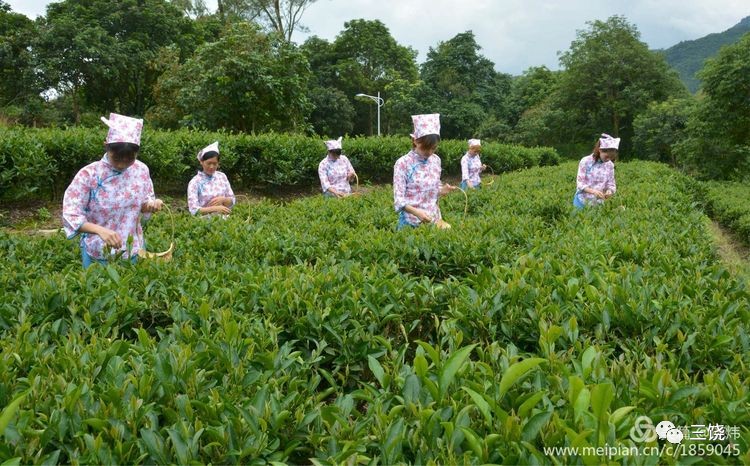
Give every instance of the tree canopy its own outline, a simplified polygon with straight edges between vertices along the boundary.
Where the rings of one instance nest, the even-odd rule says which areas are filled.
[[[384,24],[377,20],[372,21],[360,19],[346,22],[342,31],[330,45],[318,38],[311,38],[302,46],[311,57],[313,49],[320,52],[317,57],[311,59],[312,70],[318,77],[320,85],[337,89],[350,99],[354,111],[352,131],[356,134],[376,134],[376,104],[369,100],[356,100],[355,95],[359,93],[376,95],[379,91],[387,106],[392,102],[386,90],[394,82],[413,82],[417,80],[416,52],[412,49],[398,44]],[[389,128],[394,115],[384,110],[381,123],[384,128]]]
[[[659,52],[650,51],[635,26],[622,16],[588,22],[561,56],[559,72],[541,66],[529,68],[518,77],[502,72],[486,56],[471,29],[432,46],[421,64],[414,49],[399,43],[380,20],[356,19],[346,22],[332,41],[312,36],[299,46],[292,39],[294,32],[304,30],[303,14],[317,0],[219,0],[213,12],[205,0],[66,0],[49,3],[45,15],[33,21],[0,2],[0,124],[36,125],[98,124],[98,116],[112,111],[145,118],[156,128],[190,127],[244,132],[285,131],[336,137],[343,135],[375,135],[378,124],[378,105],[371,99],[355,97],[360,93],[383,98],[379,124],[383,134],[409,134],[412,114],[440,112],[443,138],[479,138],[532,145],[548,145],[573,158],[588,150],[602,131],[622,138],[621,154],[655,159],[690,168],[703,176],[733,176],[750,171],[750,114],[747,78],[750,74],[747,37],[721,51],[700,73],[705,89],[697,96],[690,95]]]
[[[36,67],[36,60],[31,50],[32,42],[37,34],[36,24],[25,16],[11,11],[9,6],[0,0],[0,107],[13,108],[13,112],[19,116],[26,123],[35,123],[32,115],[24,115],[25,106],[33,105],[35,109],[40,103],[41,99],[39,95],[44,89],[42,81]]]
[[[507,120],[507,101],[511,86],[511,77],[495,70],[492,62],[480,54],[481,47],[477,43],[473,32],[467,31],[439,44],[436,49],[431,48],[421,69],[421,76],[427,90],[425,97],[433,108],[442,115],[442,129],[447,137],[468,137],[477,135],[480,127],[488,120]]]
[[[158,84],[158,100],[152,114],[157,121],[167,115],[175,116],[172,121],[162,121],[166,125],[172,125],[176,122],[182,125],[211,129],[224,128],[247,132],[304,129],[305,117],[310,109],[310,104],[304,92],[310,78],[309,66],[301,51],[278,36],[263,34],[257,27],[247,23],[238,23],[231,26],[218,41],[205,44],[198,48],[193,56],[183,64],[175,63],[162,75]]]
[[[115,2],[107,0],[67,0],[48,5],[46,16],[40,22],[40,32],[35,48],[48,85],[59,92],[72,94],[76,121],[80,118],[79,103],[92,110],[102,112],[110,110],[128,114],[143,115],[151,102],[151,93],[158,76],[154,61],[160,48],[173,44],[183,48],[183,54],[189,54],[194,47],[191,42],[182,40],[181,36],[193,34],[194,25],[178,8],[162,0],[126,0]]]
[[[679,80],[675,71],[669,68],[662,55],[649,50],[647,45],[640,40],[640,32],[622,16],[614,16],[605,21],[591,21],[587,30],[579,31],[569,50],[562,54],[560,60],[565,69],[561,76],[558,89],[559,104],[568,112],[577,131],[571,132],[571,136],[580,139],[586,138],[591,139],[597,134],[603,132],[623,137],[627,147],[633,136],[633,120],[638,113],[644,111],[651,102],[665,100],[671,96],[685,95],[687,91]]]
[[[686,165],[702,176],[713,178],[724,178],[745,179],[750,178],[750,32],[735,44],[722,48],[717,56],[708,62],[698,76],[703,82],[703,95],[698,101],[696,111],[692,114],[687,126],[684,141],[678,145],[678,150],[686,154]]]

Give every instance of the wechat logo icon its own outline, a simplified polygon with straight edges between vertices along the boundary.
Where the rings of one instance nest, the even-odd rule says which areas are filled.
[[[675,426],[672,422],[668,421],[661,421],[656,425],[655,431],[658,436],[659,440],[666,440],[673,444],[677,444],[681,443],[684,438],[683,432]]]

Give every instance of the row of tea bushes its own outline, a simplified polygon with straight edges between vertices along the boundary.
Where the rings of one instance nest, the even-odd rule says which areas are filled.
[[[49,463],[392,464],[542,464],[672,464],[699,461],[730,464],[749,461],[750,295],[746,283],[732,276],[718,261],[702,214],[692,202],[691,181],[662,165],[635,161],[618,165],[618,195],[602,207],[574,213],[575,162],[504,175],[479,191],[470,191],[467,218],[460,192],[440,201],[453,230],[397,230],[388,187],[343,200],[308,198],[282,205],[265,201],[239,204],[230,218],[200,220],[179,212],[174,260],[82,269],[75,241],[0,233],[0,295],[0,407],[20,398],[0,441],[0,462]],[[681,425],[719,424],[738,427],[731,441],[740,452],[708,457],[545,456],[545,447],[656,446],[662,440],[639,445],[630,435],[638,416]],[[168,216],[157,214],[145,233],[156,251],[170,241]]]
[[[750,186],[742,183],[732,182],[704,182],[703,198],[709,215],[734,232],[744,244],[750,246]]]

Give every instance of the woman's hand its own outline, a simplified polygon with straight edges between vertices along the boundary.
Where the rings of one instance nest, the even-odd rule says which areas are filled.
[[[212,205],[214,206],[210,206],[201,208],[201,213],[219,213],[225,215],[229,215],[232,211],[227,207],[223,205]]]
[[[118,233],[112,230],[108,229],[104,227],[99,227],[99,230],[96,234],[109,246],[116,249],[120,249],[123,244],[122,239]]]
[[[163,201],[159,199],[155,199],[146,202],[142,204],[141,213],[150,213],[157,212],[161,210],[163,206]]]
[[[341,198],[345,197],[345,193],[339,192],[339,191],[329,187],[328,192],[332,194],[337,198]]]
[[[426,211],[422,209],[414,208],[412,214],[416,216],[422,223],[431,223],[433,222],[433,218]]]
[[[232,199],[230,197],[218,196],[213,198],[209,201],[208,206],[212,207],[215,206],[223,206],[230,207],[232,203]]]
[[[451,184],[445,183],[447,184],[442,185],[439,191],[439,195],[443,196],[458,189],[458,187],[450,185]]]
[[[402,209],[407,213],[411,214],[419,219],[421,223],[432,223],[434,220],[432,216],[426,211],[422,209],[409,205],[407,205]]]
[[[485,171],[487,169],[487,165],[486,164],[482,164],[481,167],[481,171]]]
[[[607,199],[611,198],[614,194],[611,190],[607,190],[604,194],[604,198]]]
[[[588,193],[593,195],[597,198],[602,200],[605,199],[605,194],[600,191],[592,189],[588,189]]]
[[[122,248],[123,244],[121,236],[116,232],[100,225],[88,222],[84,222],[79,229],[80,232],[94,234],[100,237],[105,244],[113,248],[118,249]]]

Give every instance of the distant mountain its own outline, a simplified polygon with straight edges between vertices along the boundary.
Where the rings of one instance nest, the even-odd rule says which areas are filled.
[[[705,60],[714,56],[722,46],[735,43],[745,34],[750,32],[750,15],[731,28],[721,33],[714,33],[695,40],[681,42],[674,46],[663,51],[668,63],[678,71],[681,79],[692,93],[696,93],[701,83],[694,74],[703,68]]]

